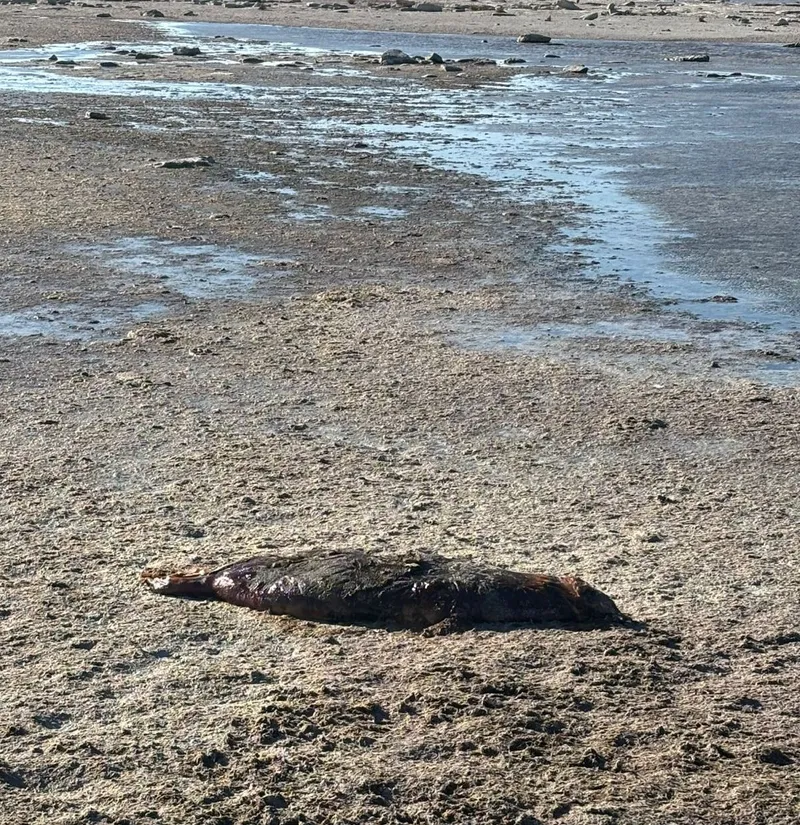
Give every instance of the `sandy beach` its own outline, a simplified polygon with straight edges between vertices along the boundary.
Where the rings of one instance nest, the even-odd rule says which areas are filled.
[[[0,293],[0,440],[2,703],[0,710],[0,824],[5,825],[344,825],[348,823],[512,823],[516,825],[792,825],[798,821],[800,627],[797,618],[800,553],[796,480],[800,400],[795,380],[770,381],[770,364],[795,362],[797,335],[772,344],[764,325],[701,315],[736,298],[709,292],[695,314],[675,311],[642,283],[586,277],[593,247],[564,249],[564,230],[582,230],[587,207],[533,176],[513,191],[498,178],[440,159],[480,152],[481,140],[454,130],[500,100],[512,77],[554,79],[590,100],[591,78],[538,63],[381,66],[375,57],[288,48],[277,57],[257,43],[201,42],[235,54],[196,59],[171,54],[174,37],[151,23],[204,21],[404,32],[651,41],[658,53],[686,55],[686,41],[785,44],[800,40],[800,6],[637,3],[605,15],[606,4],[581,3],[578,12],[536,3],[475,11],[412,12],[358,1],[335,10],[288,2],[241,8],[185,3],[1,5],[2,289]],[[314,624],[218,604],[159,598],[139,586],[138,573],[147,565],[219,565],[255,554],[335,548],[391,553],[428,549],[533,571],[578,575],[610,594],[637,625],[608,629],[482,627],[434,638],[394,628]],[[84,43],[108,53],[70,61],[68,44]],[[209,158],[195,168],[169,169],[157,164],[180,158]],[[390,141],[364,124],[401,124]],[[449,144],[427,128],[438,121],[454,128]],[[48,47],[14,64],[13,52]]]

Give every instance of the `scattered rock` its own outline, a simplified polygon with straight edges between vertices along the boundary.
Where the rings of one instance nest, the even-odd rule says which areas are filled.
[[[782,17],[777,20],[773,25],[778,27],[787,26],[789,25],[789,21],[785,18]]]
[[[172,50],[173,55],[192,57],[200,56],[202,53],[200,48],[195,46],[174,46]]]
[[[577,3],[572,0],[557,0],[556,7],[562,9],[575,11],[580,9]]]
[[[140,61],[144,61],[153,60],[159,59],[159,55],[153,53],[141,52],[135,52],[133,56],[136,60]]]
[[[178,169],[183,169],[213,166],[215,162],[212,157],[204,156],[197,157],[181,158],[168,160],[155,163],[155,168]]]
[[[166,14],[156,9],[151,9],[143,12],[141,16],[151,18],[164,18]]]
[[[561,70],[561,74],[582,75],[588,74],[589,69],[585,65],[579,64],[573,64],[565,67]]]
[[[241,63],[246,64],[259,64],[265,61],[261,58],[250,56],[246,56],[241,59]]]
[[[440,65],[444,63],[444,59],[437,52],[433,52],[427,59],[429,63]]]
[[[92,120],[107,120],[111,117],[107,114],[102,112],[89,110],[84,115],[85,119]]]
[[[459,73],[463,71],[463,67],[451,63],[447,63],[442,66],[445,72],[455,73]]]
[[[527,63],[526,59],[516,57],[508,58],[504,61],[506,65],[518,65]]]
[[[101,61],[98,65],[102,68],[117,68],[120,64],[114,61]]]
[[[581,19],[589,21],[598,19],[599,15],[597,12],[590,12],[582,17]]]
[[[536,33],[528,33],[522,35],[517,38],[517,42],[526,44],[535,43],[548,43],[552,40],[549,36]]]
[[[397,49],[392,49],[383,53],[380,58],[381,65],[396,66],[396,65],[415,64],[416,62],[413,58],[401,50]]]

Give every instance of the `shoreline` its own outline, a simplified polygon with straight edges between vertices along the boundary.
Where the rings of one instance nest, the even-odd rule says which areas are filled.
[[[103,78],[94,93],[2,92],[4,290],[0,296],[0,336],[0,513],[5,552],[0,610],[6,700],[1,709],[0,799],[7,816],[32,825],[188,825],[318,825],[473,822],[479,825],[658,825],[797,820],[793,789],[800,724],[792,688],[800,675],[796,607],[786,594],[800,587],[800,529],[793,480],[800,455],[800,390],[755,379],[748,370],[780,356],[746,337],[754,328],[671,315],[643,286],[583,276],[593,246],[578,256],[558,249],[564,227],[587,233],[576,199],[529,174],[523,199],[469,166],[452,169],[425,154],[435,146],[467,157],[478,127],[476,90],[497,89],[494,67],[468,66],[463,75],[420,66],[406,72],[342,61],[318,64],[291,56],[258,64],[197,62],[173,56],[142,62],[119,54],[116,68],[54,67],[60,78]],[[222,564],[251,555],[331,548],[390,553],[430,549],[534,572],[575,573],[607,593],[640,624],[636,629],[480,628],[438,639],[382,628],[307,623],[230,607],[155,598],[136,584],[142,567]],[[57,31],[73,42],[105,39],[122,28],[90,8],[60,12],[57,22],[2,6],[0,14],[34,45]],[[191,6],[200,15],[256,16],[259,12]],[[163,169],[163,160],[213,157],[195,168]],[[203,83],[250,93],[199,94]],[[143,95],[112,94],[121,82],[136,83]],[[142,45],[165,40],[142,26]],[[366,126],[392,126],[373,141]]]
[[[317,9],[291,2],[275,3],[263,9],[250,7],[236,8],[175,2],[144,2],[137,5],[143,17],[148,12],[163,14],[163,19],[178,22],[195,21],[350,29],[369,31],[431,33],[513,37],[532,31],[556,38],[568,38],[580,40],[738,42],[769,43],[784,45],[800,41],[800,6],[765,6],[749,4],[702,3],[669,5],[648,0],[608,15],[605,2],[584,2],[578,10],[560,9],[554,3],[512,7],[500,17],[492,10],[455,12],[452,4],[444,4],[441,12],[404,12],[387,4],[369,4],[363,0],[356,0],[351,4],[336,4],[338,9]],[[52,19],[38,17],[37,31],[63,31],[78,20],[92,24],[101,39],[116,39],[120,24],[137,24],[136,19],[99,18],[94,8],[80,8],[71,6],[44,6]],[[24,7],[3,7],[9,37],[24,37]],[[143,19],[140,31],[146,40],[150,20]],[[582,14],[598,13],[598,20],[584,21]],[[773,25],[783,17],[787,25]],[[114,4],[108,4],[109,14],[114,14]],[[192,16],[186,19],[185,7]]]

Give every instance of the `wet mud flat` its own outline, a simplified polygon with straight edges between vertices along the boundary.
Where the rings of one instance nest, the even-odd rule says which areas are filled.
[[[4,169],[0,362],[3,380],[0,506],[4,555],[0,601],[4,698],[0,721],[0,805],[10,823],[465,823],[794,823],[798,731],[797,522],[798,395],[790,380],[776,385],[740,366],[791,357],[791,349],[770,355],[756,326],[674,313],[641,285],[583,276],[584,259],[563,250],[563,226],[579,228],[586,207],[531,178],[524,199],[496,177],[443,165],[440,152],[471,146],[465,135],[418,135],[418,157],[395,138],[378,139],[364,125],[380,120],[404,128],[468,118],[478,102],[468,95],[457,115],[449,99],[420,97],[418,85],[437,81],[345,64],[329,76],[297,66],[200,65],[165,57],[157,67],[46,69],[47,76],[97,77],[141,86],[2,92]],[[335,548],[391,553],[429,549],[534,571],[577,574],[609,593],[640,629],[484,628],[436,639],[382,628],[313,624],[212,604],[160,600],[136,586],[140,568],[156,564],[215,565],[250,555]],[[192,169],[156,168],[161,160],[200,155],[215,163]],[[84,40],[101,40],[88,22]]]

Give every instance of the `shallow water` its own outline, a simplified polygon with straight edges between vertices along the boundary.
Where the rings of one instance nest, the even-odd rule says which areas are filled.
[[[556,68],[567,63],[584,63],[592,68],[589,78],[514,75],[504,84],[477,89],[409,82],[399,78],[394,87],[375,83],[369,74],[358,87],[264,87],[240,84],[147,82],[87,78],[41,68],[0,66],[0,89],[39,92],[252,102],[248,115],[232,125],[255,135],[277,122],[293,124],[285,138],[293,147],[305,140],[345,147],[355,139],[369,151],[395,154],[488,179],[522,208],[545,199],[569,201],[583,209],[575,225],[565,230],[559,249],[577,256],[587,276],[633,282],[674,307],[709,319],[754,321],[793,331],[800,313],[800,286],[794,265],[800,251],[794,225],[800,185],[800,156],[796,126],[800,109],[800,53],[774,45],[572,41],[543,47],[519,45],[512,39],[215,24],[153,23],[179,40],[198,42],[208,54],[269,49],[317,57],[334,52],[377,52],[395,46],[413,54],[437,51],[446,57],[481,56],[499,59],[524,54],[528,62]],[[319,220],[332,216],[328,208],[293,201],[295,191],[285,190],[289,220]],[[664,56],[707,51],[713,56],[708,64],[666,63]],[[707,301],[718,293],[736,295],[737,302]],[[384,219],[403,217],[385,212],[395,207],[376,204]],[[238,43],[213,38],[216,34],[240,38]],[[708,78],[708,73],[740,75]]]

